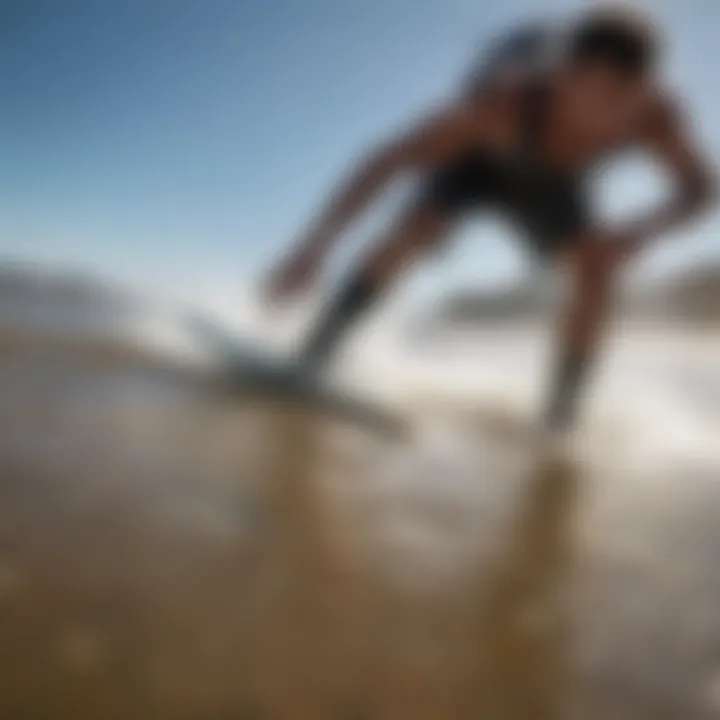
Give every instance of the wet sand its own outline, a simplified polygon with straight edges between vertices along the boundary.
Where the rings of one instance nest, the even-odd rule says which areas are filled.
[[[720,488],[717,469],[692,460],[641,474],[613,459],[627,438],[609,439],[603,460],[540,461],[516,430],[521,421],[482,407],[406,447],[395,447],[292,406],[203,395],[188,378],[158,374],[116,352],[77,356],[13,344],[0,351],[0,716],[9,720],[191,720],[452,720],[457,719],[698,720],[720,716]]]

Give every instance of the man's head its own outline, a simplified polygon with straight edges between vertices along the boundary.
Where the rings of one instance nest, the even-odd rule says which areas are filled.
[[[603,95],[619,95],[645,84],[653,76],[658,60],[660,42],[651,20],[638,14],[614,9],[597,9],[582,15],[572,33],[568,49],[568,57],[571,71],[587,85],[592,86],[599,98]]]
[[[569,85],[566,97],[569,111],[584,124],[601,128],[606,124],[615,125],[626,113],[630,113],[652,85],[659,54],[659,39],[650,20],[623,10],[602,8],[585,13],[573,27],[567,47]]]

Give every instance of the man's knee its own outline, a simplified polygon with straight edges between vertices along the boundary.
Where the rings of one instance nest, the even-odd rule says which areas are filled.
[[[371,256],[370,265],[381,274],[391,272],[400,266],[439,247],[444,239],[447,225],[446,220],[435,212],[419,208],[414,208],[402,218],[389,235],[384,237],[375,249]]]

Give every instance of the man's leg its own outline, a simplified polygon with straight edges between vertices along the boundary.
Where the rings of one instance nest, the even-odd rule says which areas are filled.
[[[321,314],[319,321],[312,329],[301,352],[301,359],[312,368],[319,368],[327,361],[346,330],[368,309],[373,305],[407,265],[439,242],[447,226],[446,219],[442,213],[432,208],[415,205],[404,215],[388,234],[382,237],[360,268]]]
[[[574,421],[581,392],[584,388],[590,367],[594,362],[598,347],[608,314],[615,277],[615,268],[602,261],[590,245],[578,249],[560,260],[570,274],[572,285],[567,316],[565,317],[558,342],[559,354],[546,411],[546,422],[551,429],[566,430]]]

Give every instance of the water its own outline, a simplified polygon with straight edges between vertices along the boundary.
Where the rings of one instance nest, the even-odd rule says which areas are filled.
[[[121,353],[95,343],[21,342],[12,333],[0,345],[0,716],[12,718],[438,718],[676,718],[705,720],[720,713],[720,573],[716,559],[720,540],[717,338],[624,328],[608,351],[572,461],[540,457],[526,439],[547,359],[547,338],[541,330],[485,331],[411,349],[381,333],[354,346],[338,372],[350,384],[412,415],[418,430],[412,444],[394,445],[294,406],[208,394],[197,367],[197,355],[172,314],[143,314],[143,331],[131,321],[127,335],[143,340]],[[179,373],[178,359],[194,361]]]

